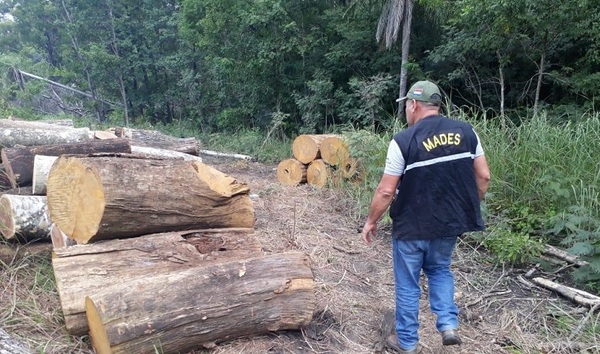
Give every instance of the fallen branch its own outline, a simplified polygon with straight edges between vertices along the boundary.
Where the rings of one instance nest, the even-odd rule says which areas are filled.
[[[210,156],[223,157],[227,157],[246,160],[254,160],[254,158],[250,156],[241,154],[223,153],[218,152],[209,150],[199,150],[199,154],[209,155]]]
[[[573,264],[577,267],[587,266],[590,263],[578,259],[577,256],[568,253],[568,252],[559,249],[550,245],[546,245],[543,253]]]
[[[573,301],[580,305],[586,306],[591,308],[595,306],[600,303],[600,297],[594,295],[578,289],[559,284],[550,280],[541,277],[537,277],[530,280],[537,285],[553,291],[564,297]]]

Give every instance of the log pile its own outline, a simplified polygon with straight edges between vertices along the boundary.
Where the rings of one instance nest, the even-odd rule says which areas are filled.
[[[322,134],[320,135],[300,135],[294,139],[292,146],[293,157],[280,162],[277,169],[277,179],[282,183],[294,186],[305,183],[317,187],[323,187],[333,178],[349,180],[358,178],[361,174],[358,164],[358,160],[351,157],[348,144],[342,136],[330,134]]]
[[[96,353],[155,353],[159,347],[162,353],[175,353],[211,347],[228,340],[276,331],[302,328],[311,321],[316,304],[313,276],[308,257],[300,252],[263,255],[259,234],[254,232],[255,215],[248,186],[202,162],[198,156],[197,143],[143,130],[114,129],[108,132],[87,133],[95,139],[40,143],[35,138],[16,144],[6,142],[0,154],[10,190],[0,195],[0,235],[16,243],[42,239],[52,244],[52,262],[67,331],[75,336],[89,334]],[[39,125],[32,129],[31,137],[41,129]],[[45,136],[59,131],[52,127]],[[78,129],[62,126],[60,130]]]

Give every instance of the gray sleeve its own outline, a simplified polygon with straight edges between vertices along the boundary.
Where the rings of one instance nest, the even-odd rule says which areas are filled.
[[[397,143],[393,139],[389,144],[387,153],[384,174],[395,176],[401,176],[404,174],[405,166],[405,161],[400,149]]]
[[[475,155],[475,157],[478,157],[484,155],[484,151],[479,137],[475,130],[473,128],[473,132],[475,133],[477,140],[477,145]]]

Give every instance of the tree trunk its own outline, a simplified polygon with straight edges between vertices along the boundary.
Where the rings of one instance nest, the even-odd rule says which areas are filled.
[[[9,178],[14,188],[17,186],[28,186],[32,184],[34,165],[34,155],[55,156],[59,156],[65,154],[89,154],[102,152],[115,153],[131,153],[131,147],[128,141],[124,139],[115,139],[113,140],[91,140],[83,142],[67,144],[33,146],[27,147],[15,147],[2,149],[1,154],[2,160]]]
[[[0,147],[7,148],[17,145],[30,146],[52,144],[62,144],[79,142],[91,140],[92,136],[91,131],[87,128],[64,129],[60,131],[43,129],[19,128],[1,128],[3,133],[0,137]]]
[[[46,130],[57,131],[62,131],[76,129],[82,129],[78,128],[66,127],[62,125],[58,124],[53,124],[48,121],[31,121],[8,119],[0,119],[0,128],[3,129],[15,128],[30,129]]]
[[[197,156],[172,150],[140,146],[133,145],[131,149],[132,154],[151,158],[170,159],[181,159],[187,161],[195,161],[202,162],[202,158]]]
[[[198,155],[198,143],[196,139],[192,137],[188,138],[176,138],[163,134],[160,132],[152,130],[132,129],[117,127],[109,129],[118,137],[122,137],[130,139],[132,145],[146,147],[158,148],[176,151],[193,155]]]
[[[148,235],[129,239],[116,240],[86,245],[76,245],[64,248],[55,248],[52,260],[57,287],[67,331],[73,335],[82,335],[87,333],[89,328],[85,315],[85,304],[84,300],[86,296],[101,296],[112,293],[114,288],[128,287],[129,282],[138,278],[145,279],[153,274],[168,274],[179,269],[199,269],[206,266],[232,260],[256,257],[262,254],[260,242],[251,229],[226,229],[218,230],[186,231]]]
[[[0,328],[0,354],[32,354],[33,352],[24,344],[16,340],[10,336],[7,332]]]
[[[329,168],[322,159],[318,159],[313,161],[308,165],[306,175],[307,183],[313,186],[318,187],[324,187],[327,183],[329,176]]]
[[[504,64],[502,60],[502,58],[499,51],[496,52],[497,56],[499,65],[498,71],[499,69],[499,73],[500,95],[500,113],[501,117],[504,117],[505,113],[505,93]]]
[[[530,281],[537,285],[553,291],[566,298],[577,303],[578,304],[583,306],[592,307],[597,306],[600,302],[600,297],[575,288],[568,287],[544,278],[538,277],[531,279]]]
[[[28,122],[49,124],[72,128],[74,127],[74,124],[72,119],[50,119],[52,120],[47,120],[27,121]],[[9,115],[8,120],[19,121],[24,121],[23,119],[17,118]]]
[[[536,117],[538,113],[539,107],[540,94],[545,66],[545,55],[546,54],[542,53],[539,64],[538,71],[538,75],[535,96],[533,114],[534,117]]]
[[[91,342],[98,354],[155,353],[156,348],[165,353],[179,353],[202,348],[213,348],[216,343],[280,330],[300,329],[310,323],[316,306],[313,276],[307,256],[299,252],[285,253],[233,261],[203,268],[192,268],[174,272],[151,275],[144,279],[135,279],[125,286],[103,296],[90,296],[86,298],[86,313],[90,327]]]
[[[32,194],[37,195],[45,195],[46,193],[47,181],[48,175],[53,163],[55,162],[58,157],[54,156],[35,155],[34,160],[33,172],[32,183]]]
[[[325,163],[333,166],[337,166],[350,158],[350,152],[347,144],[342,137],[336,136],[332,137],[329,137],[323,140],[321,144],[321,157]]]
[[[46,197],[42,196],[24,196],[4,194],[0,197],[0,232],[5,239],[16,239],[22,242],[43,238],[49,238],[50,227],[52,223],[49,218],[47,208]]]
[[[278,181],[288,185],[295,186],[302,183],[306,183],[307,179],[307,166],[294,158],[281,161],[278,165],[276,173]]]
[[[407,70],[409,55],[410,44],[411,26],[414,0],[405,0],[404,3],[406,7],[404,11],[403,19],[401,54],[401,67],[399,89],[399,97],[405,97],[407,92],[407,76],[408,72]],[[398,117],[402,117],[404,114],[405,100],[403,100],[398,103]]]
[[[80,157],[62,155],[54,164],[48,177],[47,190],[49,212],[52,219],[67,236],[83,244],[105,239],[133,237],[151,233],[208,228],[253,227],[255,218],[252,203],[249,197],[249,189],[245,183],[239,183],[233,178],[197,161],[139,159],[128,157]]]
[[[304,164],[308,164],[312,161],[321,157],[320,148],[322,141],[326,138],[330,137],[334,137],[336,135],[327,135],[300,135],[295,138],[292,145],[293,157],[297,160]]]
[[[226,153],[218,152],[210,150],[199,150],[199,154],[218,157],[222,157],[238,159],[245,160],[253,160],[255,159],[251,156],[242,154],[232,153]]]

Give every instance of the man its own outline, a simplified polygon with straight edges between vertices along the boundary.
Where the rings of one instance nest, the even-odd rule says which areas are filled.
[[[458,309],[454,301],[454,281],[450,266],[452,254],[457,238],[465,232],[483,230],[484,225],[480,212],[480,202],[488,189],[490,178],[490,171],[478,137],[471,125],[439,115],[442,98],[438,87],[430,81],[419,81],[411,87],[406,97],[397,100],[406,100],[405,110],[409,127],[395,135],[388,148],[385,170],[373,197],[368,216],[362,232],[363,239],[368,243],[376,236],[377,222],[389,205],[392,222],[393,263],[395,282],[396,312],[396,335],[388,336],[387,343],[401,353],[417,353],[419,301],[420,295],[419,277],[422,268],[428,280],[430,308],[437,315],[436,326],[442,337],[443,345],[462,344],[458,332]]]

